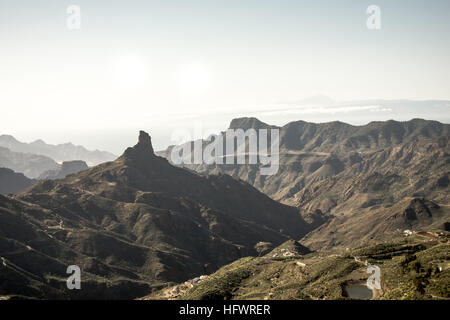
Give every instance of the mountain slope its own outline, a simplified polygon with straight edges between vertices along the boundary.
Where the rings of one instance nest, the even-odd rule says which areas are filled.
[[[0,168],[0,194],[11,194],[19,192],[28,187],[36,183],[36,180],[29,179],[22,174],[21,173],[17,173],[10,169],[4,168]]]
[[[61,180],[43,181],[13,198],[0,198],[0,205],[5,209],[0,213],[7,222],[9,218],[4,215],[23,216],[23,205],[34,209],[28,216],[20,218],[30,222],[29,238],[18,239],[10,232],[19,226],[0,223],[0,238],[6,244],[0,255],[7,259],[8,263],[24,270],[35,277],[37,273],[32,270],[40,261],[21,253],[14,254],[10,243],[28,245],[38,252],[64,265],[77,264],[87,273],[98,298],[112,297],[103,288],[100,283],[126,281],[122,286],[125,293],[115,292],[114,298],[140,297],[142,288],[148,291],[169,282],[180,282],[201,274],[213,272],[219,267],[241,257],[257,253],[256,245],[261,241],[270,242],[277,245],[292,237],[298,239],[311,230],[311,226],[302,219],[297,209],[275,202],[249,185],[225,175],[204,177],[184,169],[174,167],[166,160],[155,155],[148,135],[141,131],[138,144],[128,149],[118,159],[66,177]],[[59,282],[52,287],[68,296],[83,297],[83,291],[77,293],[66,292]],[[11,284],[1,294],[27,294]],[[45,275],[43,270],[38,270],[36,279],[45,284],[53,273]],[[40,290],[37,296],[46,297],[46,290]],[[61,279],[61,267],[58,268],[57,278]]]
[[[0,196],[0,296],[57,299],[84,298],[88,299],[111,298],[132,298],[139,292],[146,293],[151,289],[148,283],[140,280],[138,274],[126,268],[115,265],[98,257],[81,253],[77,248],[72,248],[65,240],[65,232],[76,231],[76,225],[69,225],[68,220],[63,218],[56,213],[36,205],[15,200],[11,198]],[[69,265],[78,265],[82,270],[82,290],[68,290],[66,286],[67,275],[66,270]],[[128,249],[132,260],[140,249],[123,243],[121,249]],[[85,226],[84,233],[97,232],[93,227]]]

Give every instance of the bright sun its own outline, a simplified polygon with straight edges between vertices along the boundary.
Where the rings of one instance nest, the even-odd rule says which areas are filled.
[[[206,67],[199,63],[192,63],[182,67],[179,74],[179,83],[182,93],[191,94],[198,94],[204,92],[208,88],[209,84],[209,75],[208,71]]]
[[[113,69],[114,73],[114,78],[121,86],[129,88],[137,87],[145,82],[147,75],[145,65],[139,58],[134,55],[124,55],[115,61]]]

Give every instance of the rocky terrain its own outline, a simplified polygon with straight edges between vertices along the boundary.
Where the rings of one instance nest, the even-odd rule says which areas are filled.
[[[258,253],[258,243],[264,240],[276,246],[291,238],[299,239],[311,230],[311,226],[302,219],[297,209],[274,201],[248,184],[225,175],[204,176],[170,165],[168,161],[154,154],[149,135],[141,131],[137,146],[129,148],[118,159],[54,181],[46,180],[13,197],[0,197],[0,255],[3,262],[0,266],[0,295],[46,298],[135,298],[171,283],[179,283],[203,274],[213,272],[221,266],[240,258]],[[83,271],[83,285],[88,289],[68,291],[65,285],[67,265],[79,265]]]
[[[304,243],[313,249],[331,249],[340,246],[356,246],[395,237],[405,229],[434,226],[449,220],[450,134],[450,125],[418,119],[405,122],[390,121],[382,122],[372,122],[363,126],[354,126],[340,122],[334,122],[317,124],[300,121],[291,122],[282,127],[271,126],[253,118],[241,118],[232,120],[230,129],[261,129],[278,128],[280,132],[280,169],[276,175],[266,176],[260,175],[260,165],[205,165],[183,165],[202,174],[224,173],[246,181],[276,200],[299,208],[305,220],[320,228],[309,234]],[[159,154],[169,158],[172,147]]]

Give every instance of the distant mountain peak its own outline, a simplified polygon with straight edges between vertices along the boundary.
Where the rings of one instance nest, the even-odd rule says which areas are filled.
[[[89,165],[93,166],[108,161],[114,160],[116,156],[108,152],[95,150],[96,151],[91,151],[82,146],[71,144],[73,143],[66,143],[54,145],[45,143],[41,138],[30,143],[21,142],[10,135],[0,135],[0,147],[4,147],[7,148],[13,152],[25,153],[46,156],[58,162],[77,160],[83,160]]]
[[[16,140],[12,135],[2,134],[4,135],[0,135],[0,141],[11,142],[18,142],[17,138]]]
[[[45,141],[41,140],[43,139],[39,139],[34,141],[30,144],[40,145],[44,145],[46,144]]]
[[[251,128],[254,129],[267,129],[273,127],[265,123],[254,117],[243,117],[241,118],[236,118],[232,120],[229,126],[229,129],[241,129],[246,130]]]

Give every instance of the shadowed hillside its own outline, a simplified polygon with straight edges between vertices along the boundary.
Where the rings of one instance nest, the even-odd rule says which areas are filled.
[[[4,168],[0,168],[0,194],[11,194],[19,192],[37,182],[37,180],[29,179],[22,174],[21,173],[17,173],[12,170]]]

